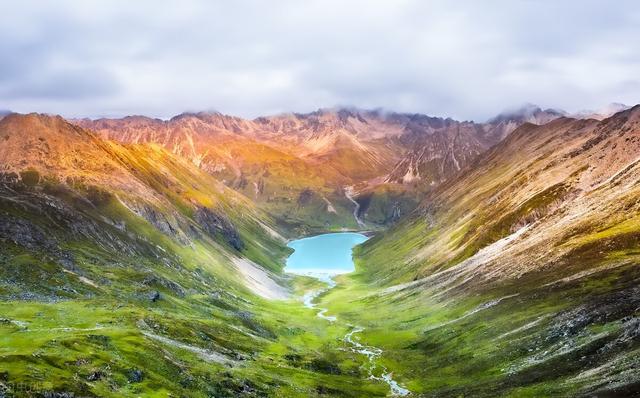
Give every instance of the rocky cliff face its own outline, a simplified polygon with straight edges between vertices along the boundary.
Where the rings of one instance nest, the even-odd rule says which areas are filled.
[[[386,178],[386,182],[393,182],[405,184],[416,183],[428,186],[438,185],[459,171],[497,141],[485,133],[482,126],[469,122],[462,123],[449,120],[439,120],[435,123],[412,125],[404,138],[412,149],[405,154],[402,160],[396,164]]]
[[[160,147],[134,144],[123,145],[103,140],[94,133],[67,122],[61,118],[36,114],[24,115],[11,114],[0,121],[0,135],[4,144],[0,146],[2,198],[5,205],[15,209],[7,213],[2,234],[4,239],[27,249],[36,244],[46,253],[53,247],[65,247],[68,241],[76,239],[107,248],[113,255],[138,253],[135,244],[127,245],[133,234],[141,235],[144,242],[165,239],[179,246],[195,246],[203,242],[233,256],[249,255],[256,244],[278,251],[283,250],[281,244],[267,233],[275,227],[269,217],[255,208],[250,201],[225,186],[184,159],[175,156]],[[59,223],[60,231],[49,235],[39,222],[29,221],[37,214],[46,214],[48,210],[51,214],[47,218]],[[154,257],[161,251],[169,253],[173,250],[157,244],[149,247]],[[280,266],[275,259],[267,264],[277,271]],[[151,228],[152,234],[140,230],[145,223]],[[267,241],[263,241],[261,233],[266,233]],[[54,258],[66,257],[53,253]],[[21,214],[29,217],[21,220]]]
[[[181,158],[185,159],[238,192],[250,198],[261,207],[277,217],[286,230],[298,228],[301,224],[317,225],[317,228],[326,228],[325,224],[343,224],[342,214],[348,214],[348,206],[341,197],[333,193],[349,180],[330,166],[323,166],[297,155],[291,146],[281,142],[266,142],[259,123],[214,113],[180,114],[168,121],[136,117],[113,120],[76,121],[81,125],[94,130],[102,137],[124,143],[149,143],[162,146]],[[292,206],[300,193],[308,189],[312,190],[320,197],[328,197],[337,212],[320,211],[292,212]]]
[[[542,125],[550,122],[558,118],[563,117],[568,115],[565,111],[553,109],[543,109],[536,105],[531,104],[527,104],[517,109],[505,111],[490,120],[486,123],[486,129],[488,134],[492,136],[498,141],[503,139],[522,124],[528,123],[538,125]]]
[[[518,127],[526,123],[541,125],[564,115],[564,111],[544,110],[534,105],[527,105],[519,109],[503,113],[485,123],[460,122],[449,119],[432,118],[416,115],[407,127],[407,132],[401,137],[407,142],[410,149],[394,167],[387,177],[385,181],[403,183],[417,183],[423,186],[436,186],[455,174],[474,160],[477,156],[502,140]]]

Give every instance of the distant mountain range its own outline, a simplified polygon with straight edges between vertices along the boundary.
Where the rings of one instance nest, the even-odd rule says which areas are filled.
[[[351,108],[322,109],[308,114],[285,114],[248,120],[214,112],[184,113],[166,121],[139,116],[131,116],[120,119],[74,120],[77,124],[93,131],[103,138],[125,143],[155,143],[186,159],[234,189],[255,200],[290,228],[325,228],[330,225],[357,226],[350,218],[351,203],[344,195],[345,186],[354,186],[356,199],[361,203],[360,217],[373,225],[384,225],[396,219],[398,211],[405,214],[418,202],[413,191],[433,188],[460,170],[523,123],[543,124],[560,117],[567,116],[565,112],[527,105],[519,109],[503,113],[484,123],[464,122],[418,114],[406,114],[382,111],[370,111]],[[615,104],[611,109],[623,107]],[[585,113],[580,117],[593,116]]]

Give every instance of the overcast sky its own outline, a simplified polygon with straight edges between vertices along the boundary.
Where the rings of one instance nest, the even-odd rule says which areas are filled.
[[[166,118],[184,111],[211,110],[247,117],[291,111],[306,112],[322,107],[353,106],[415,112],[466,119],[483,120],[501,111],[527,102],[574,111],[599,108],[611,102],[640,103],[640,1],[525,1],[398,1],[297,0],[285,1],[18,1],[0,0],[0,109],[57,113],[70,117],[122,116],[134,113]]]

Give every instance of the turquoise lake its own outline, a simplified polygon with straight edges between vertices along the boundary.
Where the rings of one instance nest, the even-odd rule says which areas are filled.
[[[354,271],[354,264],[352,258],[352,248],[368,239],[365,235],[357,233],[329,233],[292,241],[287,244],[296,251],[287,259],[285,270],[286,272],[314,276],[321,278]]]

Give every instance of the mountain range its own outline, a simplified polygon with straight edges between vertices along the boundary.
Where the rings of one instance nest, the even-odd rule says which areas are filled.
[[[176,155],[189,160],[196,166],[255,201],[258,205],[276,216],[283,227],[301,233],[340,227],[357,228],[353,221],[349,222],[352,204],[345,194],[346,187],[353,187],[355,199],[361,204],[360,218],[374,227],[383,227],[398,219],[392,215],[409,213],[418,202],[415,192],[441,183],[525,122],[541,124],[562,116],[563,112],[528,105],[518,110],[504,113],[484,123],[464,122],[422,115],[342,108],[321,110],[307,114],[286,114],[249,120],[217,113],[185,113],[166,120],[135,116],[120,119],[74,120],[78,125],[96,132],[102,138],[123,143],[151,143],[160,145]],[[415,180],[421,183],[410,187]]]
[[[29,396],[16,386],[34,382],[42,396],[387,396],[388,385],[369,375],[372,367],[344,346],[349,326],[324,321],[298,303],[300,298],[323,285],[320,280],[283,273],[289,239],[328,231],[365,230],[374,236],[354,250],[356,272],[335,278],[338,285],[318,298],[326,309],[352,325],[364,326],[360,340],[381,348],[378,361],[415,396],[632,396],[640,391],[640,318],[638,248],[640,236],[640,108],[613,104],[605,109],[574,114],[530,105],[503,113],[482,123],[415,114],[345,108],[245,119],[214,112],[184,113],[167,120],[136,116],[113,119],[67,119],[53,115],[7,113],[0,117],[0,371],[0,395]]]

